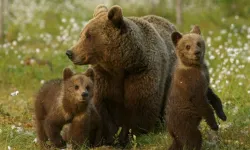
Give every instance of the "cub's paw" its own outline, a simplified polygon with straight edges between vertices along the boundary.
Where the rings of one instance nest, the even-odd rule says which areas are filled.
[[[218,111],[220,112],[216,112],[217,115],[222,121],[226,121],[227,119],[227,117],[223,111]]]
[[[62,149],[62,148],[66,148],[66,146],[67,146],[65,141],[63,139],[59,139],[61,140],[56,140],[58,141],[54,142],[55,147]]]

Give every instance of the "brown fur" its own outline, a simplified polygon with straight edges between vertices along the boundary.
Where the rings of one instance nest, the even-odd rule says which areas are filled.
[[[70,123],[75,116],[81,113],[85,113],[89,106],[90,98],[91,100],[92,94],[93,83],[90,78],[83,74],[74,74],[69,68],[65,68],[63,74],[63,79],[50,80],[42,86],[40,90],[37,95],[35,102],[35,113],[36,119],[37,131],[39,142],[42,146],[46,145],[45,143],[49,138],[55,147],[65,147],[66,145],[65,141],[62,138],[60,134],[62,128],[66,123]],[[86,93],[88,95],[82,95]]]
[[[183,35],[177,32],[172,33],[172,38],[173,42],[176,46],[177,60],[175,68],[173,72],[173,77],[170,88],[168,101],[166,118],[167,120],[167,127],[170,134],[173,138],[173,142],[169,150],[180,150],[184,147],[188,150],[200,150],[202,142],[202,137],[198,127],[202,118],[204,118],[209,126],[214,130],[218,130],[218,126],[215,119],[213,111],[208,102],[207,95],[208,86],[207,79],[205,72],[206,67],[204,66],[205,43],[200,34],[199,26],[195,26],[191,32],[191,33]]]
[[[128,131],[131,128],[134,133],[146,133],[153,129],[158,118],[164,114],[164,110],[171,78],[171,71],[176,58],[174,51],[174,46],[171,40],[171,33],[176,31],[174,25],[167,20],[161,17],[151,15],[142,17],[123,17],[122,10],[119,6],[114,6],[109,9],[102,5],[98,5],[94,12],[94,16],[84,28],[81,33],[79,41],[72,49],[65,52],[75,65],[80,65],[91,64],[95,74],[95,86],[93,99],[98,111],[101,116],[104,129],[103,136],[108,144],[113,142],[113,137],[119,127],[123,128],[120,138],[120,142],[126,142]]]
[[[102,131],[101,126],[99,126],[100,117],[97,112],[94,105],[92,104],[88,104],[92,106],[87,107],[90,108],[84,113],[80,113],[74,117],[72,121],[69,125],[69,127],[67,131],[66,132],[66,138],[65,140],[71,143],[73,147],[73,149],[77,149],[81,147],[83,143],[84,144],[87,145],[91,147],[94,146],[98,146],[102,144],[102,138],[96,139],[96,137],[91,136],[92,134],[96,135],[97,134],[101,134]]]

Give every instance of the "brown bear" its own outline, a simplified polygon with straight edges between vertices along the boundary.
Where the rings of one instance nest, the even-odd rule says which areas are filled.
[[[98,112],[101,116],[103,127],[103,131],[102,136],[105,140],[105,144],[113,143],[113,138],[119,127],[123,127],[120,136],[120,143],[126,143],[129,128],[134,133],[146,133],[152,130],[157,120],[164,114],[164,110],[171,78],[171,71],[176,58],[174,51],[174,46],[171,40],[171,33],[176,31],[174,25],[167,20],[161,17],[151,15],[142,17],[123,17],[121,6],[114,6],[109,9],[103,5],[98,5],[94,12],[94,16],[84,28],[81,33],[79,41],[71,50],[67,50],[66,55],[71,59],[74,64],[79,65],[91,64],[94,71],[95,82],[94,95],[93,99]]]
[[[200,150],[202,143],[202,137],[198,127],[202,118],[204,118],[212,130],[218,130],[218,125],[217,125],[213,111],[209,104],[207,97],[208,84],[207,79],[205,72],[207,72],[207,67],[204,67],[205,43],[200,34],[200,30],[198,26],[195,26],[189,34],[182,35],[178,32],[174,32],[172,35],[172,41],[176,47],[176,51],[177,59],[173,73],[173,77],[170,86],[167,104],[167,112],[166,116],[167,124],[167,128],[169,132],[173,139],[173,142],[169,149],[172,150],[180,150],[184,148],[188,150]]]
[[[85,114],[91,108],[90,104],[92,96],[93,87],[93,83],[91,79],[83,73],[75,74],[68,68],[65,68],[63,72],[63,79],[57,79],[51,80],[47,82],[42,86],[37,95],[35,101],[35,109],[36,125],[38,137],[38,140],[41,146],[47,146],[45,142],[49,139],[54,146],[61,148],[66,146],[66,142],[62,138],[60,134],[63,126],[68,123],[72,122],[75,116],[81,114]],[[82,136],[78,137],[74,137],[75,139],[82,138]],[[73,130],[81,130],[81,128],[77,129],[76,128]]]

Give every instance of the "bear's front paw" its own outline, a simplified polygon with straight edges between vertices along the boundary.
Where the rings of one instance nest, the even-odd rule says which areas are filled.
[[[215,131],[218,131],[219,128],[217,124],[214,124],[210,126],[211,129]]]

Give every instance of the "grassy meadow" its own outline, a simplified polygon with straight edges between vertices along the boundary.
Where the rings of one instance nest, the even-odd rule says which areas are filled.
[[[90,18],[96,5],[104,2],[109,6],[117,3],[123,8],[125,16],[140,16],[150,14],[155,14],[165,17],[175,24],[175,12],[173,0],[159,0],[157,4],[150,5],[150,0],[135,2],[129,2],[109,0],[102,1],[76,0],[65,1],[55,0],[51,1],[41,0],[34,1],[24,0],[10,0],[8,6],[8,13],[5,13],[5,34],[4,39],[0,44],[0,150],[14,150],[39,149],[36,140],[36,135],[33,117],[34,108],[33,107],[34,95],[45,81],[55,78],[62,77],[63,68],[68,67],[72,68],[76,72],[84,71],[88,66],[74,66],[70,60],[65,56],[65,51],[73,45],[77,40],[81,30]],[[188,2],[185,1],[183,7],[183,24],[178,26],[178,30],[184,33],[190,31],[192,25],[199,24],[206,43],[206,60],[209,66],[209,70],[211,79],[211,86],[221,99],[228,119],[225,123],[217,118],[220,128],[218,132],[214,132],[202,121],[201,130],[203,134],[203,149],[210,150],[246,150],[250,149],[250,23],[249,19],[250,13],[250,1],[244,0],[214,0],[210,1],[193,0]],[[163,130],[143,135],[138,137],[131,135],[131,141],[127,148],[132,149],[166,149],[171,143],[171,138],[165,130]],[[118,149],[110,147],[102,147],[96,149]]]

